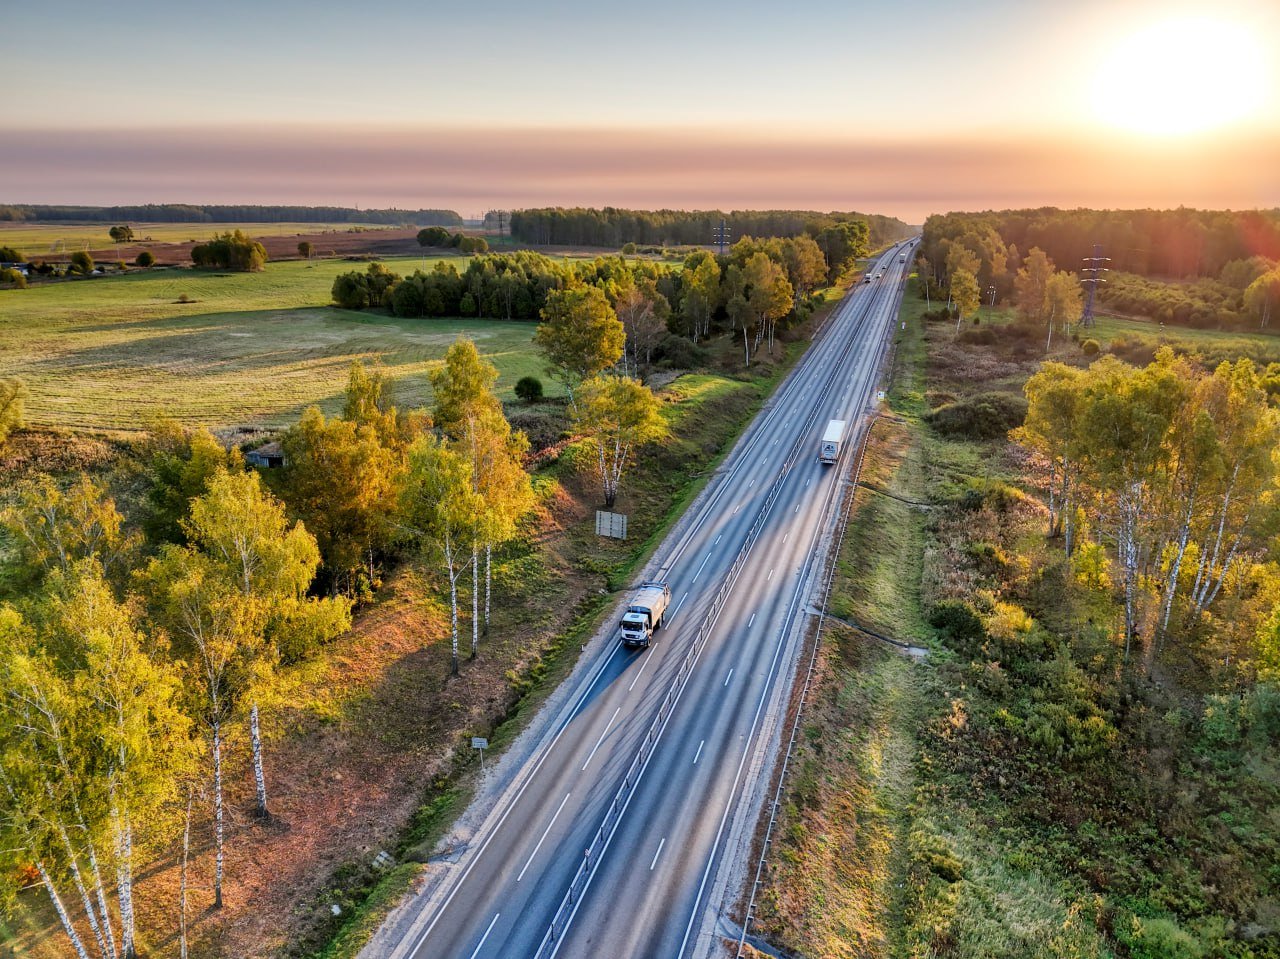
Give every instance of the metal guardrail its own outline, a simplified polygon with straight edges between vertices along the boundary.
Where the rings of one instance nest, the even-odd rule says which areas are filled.
[[[735,959],[741,959],[752,919],[756,896],[761,883],[769,849],[781,806],[783,792],[813,678],[830,593],[833,586],[840,551],[852,511],[852,505],[856,497],[856,482],[861,470],[866,448],[876,420],[874,416],[864,433],[848,494],[842,506],[837,533],[832,546],[832,558],[824,578],[822,601],[819,607],[819,617],[810,655],[777,785],[769,807],[769,819],[763,839],[735,953]]]
[[[784,788],[813,678],[814,671],[841,548],[851,517],[862,467],[872,431],[880,416],[877,412],[868,424],[859,446],[858,455],[847,486],[847,495],[842,505],[837,531],[831,549],[831,558],[825,576],[817,626],[809,659],[777,785],[768,810],[769,816],[735,952],[735,959],[741,959],[754,915],[755,903],[781,805]],[[907,269],[899,284],[900,292],[904,293],[909,276]],[[887,355],[888,364],[891,368],[896,354],[896,348]]]
[[[555,953],[602,856],[628,804],[724,604],[730,593],[752,547],[762,531],[773,506],[818,416],[818,405],[815,401],[797,433],[781,471],[771,486],[744,541],[723,580],[636,754],[588,847],[569,887],[533,959],[550,959]],[[838,361],[815,396],[823,396],[846,368]],[[852,336],[841,352],[841,358],[853,351]]]

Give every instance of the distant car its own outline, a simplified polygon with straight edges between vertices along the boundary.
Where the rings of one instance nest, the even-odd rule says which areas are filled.
[[[863,283],[869,284],[872,282],[872,278],[871,274],[865,274]]]
[[[875,275],[875,279],[879,279],[883,277],[883,272],[877,272]]]

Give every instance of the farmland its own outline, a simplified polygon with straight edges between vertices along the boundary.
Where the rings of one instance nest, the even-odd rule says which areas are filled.
[[[108,235],[111,223],[78,223],[41,222],[37,223],[0,223],[0,245],[16,248],[29,257],[65,254],[84,249],[95,251],[112,249],[115,245]],[[251,235],[281,236],[298,234],[343,233],[395,229],[386,226],[343,223],[222,223],[197,222],[193,223],[131,223],[136,242],[179,244],[204,241],[213,233],[240,229]]]
[[[286,425],[306,406],[315,402],[328,412],[336,411],[347,365],[354,359],[381,360],[396,375],[399,403],[418,406],[428,395],[426,372],[458,334],[469,334],[500,371],[499,391],[508,397],[516,379],[541,369],[530,348],[533,325],[482,320],[402,320],[379,314],[343,311],[326,306],[333,277],[354,267],[345,261],[271,263],[261,274],[219,274],[166,270],[39,286],[0,294],[0,375],[23,377],[31,391],[27,419],[32,425],[87,430],[144,429],[159,415],[213,427]],[[387,261],[390,268],[404,274],[435,261],[421,257]]]

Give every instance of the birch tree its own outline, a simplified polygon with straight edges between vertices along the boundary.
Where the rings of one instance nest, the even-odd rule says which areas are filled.
[[[54,569],[65,572],[82,559],[95,558],[108,573],[121,567],[138,540],[124,533],[122,517],[104,486],[82,474],[65,489],[47,475],[19,485],[14,503],[0,513],[0,522],[9,529],[17,541],[21,564],[30,576],[38,577]]]
[[[681,290],[680,305],[681,313],[687,323],[689,334],[694,343],[710,335],[712,317],[720,304],[721,290],[721,270],[715,256],[707,251],[697,251],[686,258],[681,276]]]
[[[350,602],[338,596],[319,600],[305,596],[319,566],[320,556],[316,541],[301,522],[290,525],[281,503],[262,487],[258,473],[223,473],[211,479],[207,493],[192,502],[190,519],[183,525],[192,548],[211,559],[224,583],[239,593],[239,601],[230,606],[242,619],[237,628],[252,656],[252,682],[249,689],[249,716],[257,815],[269,818],[260,729],[260,699],[285,651],[294,647],[290,633],[300,632],[315,641],[315,623],[324,624],[319,639],[327,639],[349,627]]]
[[[408,472],[401,496],[401,526],[430,554],[434,554],[441,563],[449,585],[451,618],[451,675],[457,676],[459,669],[459,620],[458,581],[477,540],[484,512],[483,500],[473,487],[470,465],[465,457],[435,437],[423,436],[409,448]]]
[[[957,334],[964,319],[976,313],[980,303],[980,292],[976,278],[973,273],[963,269],[957,269],[951,276],[950,291],[957,313]]]
[[[660,412],[660,403],[649,388],[632,379],[598,377],[583,384],[580,402],[574,421],[576,429],[588,438],[595,451],[595,469],[600,480],[605,508],[613,508],[626,469],[630,464],[637,448],[646,443],[656,441],[667,435],[667,425]]]

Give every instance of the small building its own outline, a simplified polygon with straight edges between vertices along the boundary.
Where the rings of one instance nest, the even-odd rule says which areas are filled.
[[[244,458],[246,463],[251,466],[270,469],[283,467],[287,464],[280,441],[265,444],[253,450],[246,452]]]

